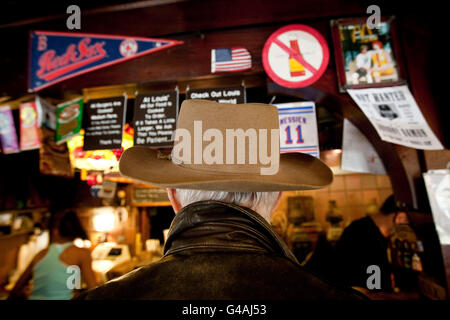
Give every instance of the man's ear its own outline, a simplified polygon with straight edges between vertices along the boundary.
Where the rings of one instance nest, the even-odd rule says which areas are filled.
[[[168,197],[175,212],[176,214],[182,207],[176,196],[176,189],[171,188],[167,188]]]

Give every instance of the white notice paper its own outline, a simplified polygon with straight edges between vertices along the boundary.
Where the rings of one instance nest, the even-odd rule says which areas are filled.
[[[40,128],[42,124],[44,124],[49,128],[53,130],[56,130],[56,113],[57,107],[47,102],[47,101],[36,95],[36,100],[35,98],[36,105],[38,109],[38,115],[39,119],[38,123]]]
[[[385,175],[386,171],[380,158],[372,145],[368,140],[365,135],[360,132],[358,128],[353,125],[348,119],[344,119],[343,128],[343,142],[341,164],[341,170]]]
[[[450,245],[450,170],[446,169],[442,170],[432,170],[423,174],[428,195],[429,202],[432,210],[433,218],[434,222],[439,238],[441,244]]]
[[[382,140],[418,149],[431,150],[443,149],[442,145],[428,125],[408,87],[404,86],[399,86],[378,88],[362,89],[347,89],[347,91],[371,122],[377,131]]]

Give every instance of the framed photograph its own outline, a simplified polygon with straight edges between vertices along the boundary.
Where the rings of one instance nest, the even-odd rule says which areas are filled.
[[[399,60],[398,43],[396,33],[394,17],[382,17],[378,28],[369,28],[367,24],[367,17],[361,18],[332,20],[331,24],[339,86],[341,92],[345,92],[347,88],[363,88],[380,87],[403,84],[405,83],[404,68]]]
[[[292,197],[288,197],[288,221],[291,223],[296,223],[301,224],[301,223],[314,221],[315,217],[314,201],[313,197],[309,196],[296,196]]]

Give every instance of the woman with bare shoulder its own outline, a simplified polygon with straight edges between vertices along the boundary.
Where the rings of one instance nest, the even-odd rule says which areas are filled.
[[[30,280],[32,280],[32,288],[31,293],[27,298],[31,300],[68,300],[72,298],[74,293],[74,289],[80,289],[78,286],[83,278],[88,290],[96,286],[95,275],[91,265],[92,261],[90,251],[85,248],[80,248],[74,245],[73,241],[77,238],[86,239],[87,237],[75,212],[73,211],[67,211],[60,213],[53,213],[52,218],[51,235],[51,243],[49,247],[38,253],[16,283],[10,294],[9,299],[24,298],[23,292]]]

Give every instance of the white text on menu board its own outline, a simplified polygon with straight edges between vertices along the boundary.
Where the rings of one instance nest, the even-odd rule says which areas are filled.
[[[165,108],[172,107],[173,105],[172,101],[170,101],[170,94],[159,96],[150,96],[144,97],[142,102],[139,106],[140,109],[146,110],[145,119],[136,121],[136,126],[140,128],[136,132],[137,135],[136,140],[136,144],[154,143],[158,143],[170,141],[176,119],[174,118],[166,118],[165,112]]]

